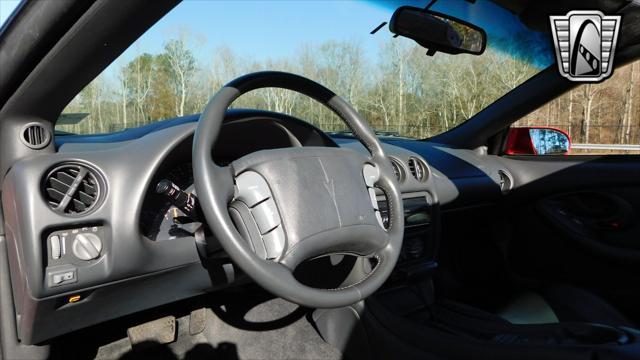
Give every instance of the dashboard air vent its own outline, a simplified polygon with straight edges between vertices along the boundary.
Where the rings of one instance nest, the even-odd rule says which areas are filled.
[[[501,190],[503,194],[505,194],[509,192],[513,189],[513,181],[510,175],[506,171],[502,170],[498,170],[500,191]]]
[[[395,175],[399,183],[402,183],[404,179],[404,171],[402,166],[399,162],[399,161],[393,158],[390,158],[390,162]]]
[[[50,133],[43,125],[36,123],[31,123],[24,126],[21,133],[21,139],[24,144],[28,147],[34,149],[41,149],[45,147],[49,144],[51,137]]]
[[[69,163],[54,168],[44,179],[44,196],[53,210],[65,214],[82,214],[92,209],[96,204],[100,196],[101,187],[95,172],[84,165]]]
[[[411,157],[408,161],[409,170],[415,179],[422,182],[426,180],[428,176],[428,171],[425,163],[415,157]]]

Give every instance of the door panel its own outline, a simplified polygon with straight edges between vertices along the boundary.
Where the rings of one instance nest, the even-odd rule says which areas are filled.
[[[516,188],[509,206],[513,234],[507,253],[508,261],[512,270],[522,280],[537,283],[561,283],[574,285],[591,291],[606,299],[637,323],[640,323],[640,290],[637,285],[640,268],[640,159],[635,156],[588,158],[566,156],[559,158],[530,157],[517,159],[503,158],[516,180]]]
[[[548,197],[538,201],[537,208],[541,216],[563,236],[576,242],[576,246],[580,246],[596,254],[627,262],[640,261],[640,226],[638,222],[637,213],[634,209],[639,207],[638,192],[628,188],[629,189],[611,189],[595,191],[580,191]]]

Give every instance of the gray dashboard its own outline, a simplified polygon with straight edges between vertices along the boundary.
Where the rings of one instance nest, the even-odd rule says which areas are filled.
[[[168,231],[160,225],[155,238],[145,229],[145,211],[154,211],[153,189],[156,181],[168,171],[191,161],[191,143],[196,123],[188,122],[151,132],[139,138],[104,143],[90,142],[67,143],[60,146],[57,153],[30,157],[15,164],[7,175],[3,187],[3,206],[6,222],[6,235],[12,271],[11,276],[20,337],[27,344],[37,343],[58,335],[105,320],[229,285],[240,275],[228,261],[219,267],[224,271],[213,272],[203,266],[197,251],[195,237],[187,235],[172,239],[161,238]],[[338,146],[367,151],[358,142],[343,139],[336,142],[317,129],[294,122],[248,118],[230,124],[224,143],[212,150],[215,161],[225,163],[257,150],[281,147],[310,146]],[[383,147],[403,172],[400,188],[404,196],[428,193],[435,203],[450,203],[459,198],[461,185],[430,164],[430,159],[415,151],[386,142]],[[87,168],[100,179],[101,192],[96,205],[83,214],[66,214],[52,209],[43,188],[43,178],[62,164],[72,164]],[[426,176],[420,182],[411,175],[410,158],[425,165]],[[95,257],[79,260],[77,251],[93,251],[91,239],[99,236],[100,246]],[[455,155],[467,162],[480,162],[473,153]],[[84,233],[83,242],[71,241]],[[69,302],[73,296],[80,296],[80,301]],[[161,215],[168,210],[163,208],[155,210]],[[495,177],[490,168],[485,173]]]

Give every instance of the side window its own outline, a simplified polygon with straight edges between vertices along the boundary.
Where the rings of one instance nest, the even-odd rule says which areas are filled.
[[[530,113],[513,124],[508,136],[506,154],[526,154],[526,147],[533,147],[534,153],[539,155],[564,153],[572,155],[635,154],[640,154],[640,59],[615,70],[612,77],[599,84],[582,84]],[[563,151],[564,134],[570,140],[571,146],[569,152]],[[531,135],[528,143],[521,140],[523,135]]]

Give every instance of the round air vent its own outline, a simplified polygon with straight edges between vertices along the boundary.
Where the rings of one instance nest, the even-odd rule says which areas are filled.
[[[501,190],[503,194],[505,194],[509,192],[513,189],[513,182],[512,178],[510,174],[503,170],[498,170],[500,191]]]
[[[390,162],[395,175],[399,183],[403,183],[405,175],[404,169],[399,160],[398,160],[394,158],[390,158]]]
[[[409,170],[414,178],[419,181],[426,181],[428,177],[428,170],[427,166],[424,162],[417,158],[411,157],[408,161]]]
[[[37,123],[29,123],[23,127],[20,137],[23,143],[28,147],[34,149],[41,149],[47,146],[51,139],[51,135],[49,131],[42,125]]]
[[[44,180],[44,196],[53,210],[61,213],[75,215],[86,213],[95,207],[100,197],[101,185],[98,174],[87,166],[74,163],[67,163],[57,167],[48,173]]]

